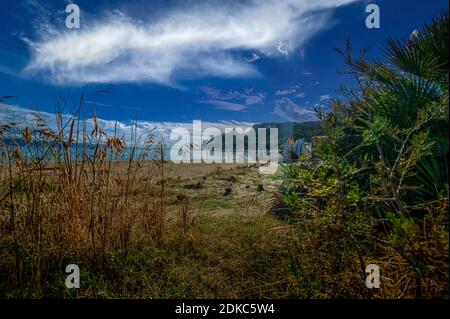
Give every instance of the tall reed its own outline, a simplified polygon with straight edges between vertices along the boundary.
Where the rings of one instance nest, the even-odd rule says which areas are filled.
[[[144,136],[138,132],[137,125],[133,125],[129,138],[120,135],[117,122],[112,137],[105,133],[96,115],[91,120],[85,117],[84,103],[85,99],[83,94],[73,115],[64,115],[62,106],[56,115],[56,129],[52,128],[37,111],[32,125],[23,126],[18,123],[4,123],[0,125],[0,256],[0,279],[5,283],[2,287],[26,287],[33,296],[42,296],[43,286],[53,269],[63,266],[69,262],[87,262],[102,267],[102,259],[112,252],[126,253],[130,248],[149,243],[159,244],[163,242],[165,210],[165,156],[163,143],[157,143],[152,133]]]

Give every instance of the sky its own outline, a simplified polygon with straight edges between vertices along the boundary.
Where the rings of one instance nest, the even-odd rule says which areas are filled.
[[[64,103],[63,112],[69,114],[75,110],[82,91],[85,97],[85,110],[87,117],[92,117],[94,112],[109,128],[117,120],[125,128],[133,121],[139,121],[142,127],[186,125],[194,120],[201,120],[208,123],[237,124],[315,120],[314,107],[324,107],[334,97],[339,86],[349,84],[349,79],[337,72],[345,69],[342,59],[333,48],[343,48],[346,39],[350,39],[356,52],[363,48],[369,48],[369,57],[378,58],[384,41],[393,38],[406,38],[416,29],[444,10],[448,10],[448,2],[444,0],[270,0],[250,1],[178,0],[132,1],[110,0],[44,1],[32,0],[14,1],[0,0],[0,96],[15,96],[7,101],[8,106],[0,104],[0,121],[29,119],[31,110],[40,110],[48,119]],[[79,29],[67,29],[65,7],[73,2],[81,9]],[[380,28],[368,29],[365,24],[367,4],[377,4],[380,9]]]

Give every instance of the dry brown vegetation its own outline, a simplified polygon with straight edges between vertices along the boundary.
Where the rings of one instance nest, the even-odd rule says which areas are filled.
[[[271,232],[280,222],[261,213],[267,210],[271,192],[261,192],[262,180],[255,169],[233,165],[172,164],[166,161],[162,144],[154,143],[151,136],[146,136],[146,147],[137,154],[138,137],[136,133],[129,144],[117,136],[108,137],[94,118],[94,130],[87,132],[85,122],[73,117],[64,123],[58,115],[58,131],[53,131],[36,113],[36,126],[20,128],[15,122],[2,126],[1,139],[2,163],[0,167],[0,254],[0,292],[3,297],[191,297],[205,297],[286,296],[287,288],[273,290],[273,286],[285,283],[282,264],[286,254],[281,241],[286,232]],[[82,272],[82,288],[74,292],[64,287],[64,267],[71,263],[79,264]],[[275,191],[273,180],[264,187]],[[126,151],[128,160],[120,160]],[[13,140],[14,132],[22,135]],[[18,145],[24,140],[27,145]],[[251,219],[243,215],[254,215]]]

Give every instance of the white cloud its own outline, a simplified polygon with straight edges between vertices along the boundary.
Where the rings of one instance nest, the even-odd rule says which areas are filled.
[[[252,53],[252,56],[247,60],[250,62],[255,62],[261,59],[261,57],[255,53]]]
[[[150,133],[154,134],[157,140],[164,140],[169,145],[174,142],[169,142],[170,133],[174,128],[181,127],[188,129],[192,134],[192,122],[164,122],[144,121],[140,120],[136,121],[117,121],[98,118],[97,120],[102,128],[108,136],[113,136],[117,126],[117,136],[122,137],[127,141],[130,141],[133,126],[136,125],[135,129],[138,135],[145,136]],[[35,127],[35,122],[36,114],[43,118],[49,127],[56,131],[58,130],[56,121],[57,117],[56,114],[47,112],[40,112],[33,110],[12,105],[8,105],[0,103],[0,123],[4,123],[15,122],[20,124],[18,128]],[[252,126],[255,123],[234,121],[224,121],[214,122],[202,121],[202,129],[213,127],[217,128],[223,132],[225,128],[234,127],[239,127],[244,128]],[[87,131],[90,132],[94,127],[94,122],[92,118],[88,118],[86,122]],[[62,114],[63,122],[67,121],[72,117],[68,114]]]
[[[288,55],[289,53],[288,49],[286,48],[284,43],[281,41],[278,42],[276,47],[278,52],[279,52],[283,55]]]
[[[420,32],[416,29],[414,29],[411,33],[409,37],[410,40],[414,40],[414,38],[417,38],[419,36]]]
[[[134,106],[113,105],[109,104],[102,103],[91,101],[87,100],[89,101],[86,101],[86,104],[89,104],[102,107],[113,108],[117,108],[127,110],[131,110],[140,111],[143,109],[142,107]]]
[[[11,76],[16,75],[17,72],[16,72],[8,67],[6,66],[4,66],[0,65],[0,73],[5,73],[3,74],[9,75]]]
[[[275,93],[276,96],[280,96],[293,95],[293,94],[297,97],[303,98],[305,95],[305,93],[297,91],[304,85],[302,84],[298,84],[296,85],[290,85],[287,89],[281,90],[277,90]]]
[[[280,95],[289,95],[296,92],[296,89],[294,88],[291,89],[281,90],[276,91],[275,95],[279,96]]]
[[[288,121],[293,122],[300,122],[317,120],[317,118],[314,111],[304,108],[299,107],[298,105],[294,103],[291,99],[285,97],[281,99],[274,101],[275,107],[273,113],[282,118]]]
[[[231,102],[219,100],[205,99],[207,100],[202,100],[201,103],[212,105],[219,109],[223,109],[233,111],[241,111],[245,109],[246,109],[246,105]]]
[[[86,15],[80,30],[67,30],[61,27],[55,28],[47,20],[45,25],[37,29],[39,33],[35,40],[25,39],[30,46],[32,57],[25,69],[27,73],[37,72],[53,83],[68,84],[127,82],[151,82],[174,86],[178,80],[210,76],[230,78],[237,77],[251,77],[259,74],[254,64],[236,56],[236,50],[255,50],[263,54],[286,54],[299,47],[303,46],[309,38],[327,26],[332,9],[358,0],[276,0],[258,1],[254,0],[230,6],[213,2],[191,6],[152,14],[148,21],[138,21],[122,13]]]
[[[262,104],[267,94],[256,92],[252,89],[246,89],[242,92],[238,91],[234,91],[222,92],[221,90],[211,87],[206,86],[202,86],[200,89],[205,96],[205,98],[199,101],[202,103],[209,104],[215,106],[216,108],[229,110],[234,111],[241,111],[245,109],[251,105]]]
[[[321,102],[328,100],[332,99],[331,98],[331,96],[329,95],[321,95],[319,98]]]

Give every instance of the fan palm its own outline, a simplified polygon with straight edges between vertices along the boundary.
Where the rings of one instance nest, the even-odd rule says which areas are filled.
[[[449,63],[449,12],[445,12],[420,30],[415,30],[407,40],[388,40],[383,51],[388,63],[379,63],[375,61],[368,62],[362,59],[355,61],[352,65],[361,78],[366,79],[367,87],[363,91],[364,106],[361,111],[359,123],[369,123],[377,116],[381,116],[398,129],[407,129],[413,126],[424,113],[431,113],[437,108],[445,110],[421,127],[419,133],[427,133],[433,146],[430,154],[420,159],[416,166],[415,177],[411,182],[416,186],[420,185],[418,193],[422,196],[433,197],[442,195],[442,191],[448,192],[448,188],[444,188],[448,180],[448,150],[449,140],[448,131],[449,127],[448,116],[449,75],[448,71]],[[397,150],[392,140],[385,140],[387,161],[396,157]]]

